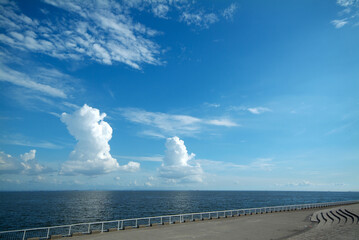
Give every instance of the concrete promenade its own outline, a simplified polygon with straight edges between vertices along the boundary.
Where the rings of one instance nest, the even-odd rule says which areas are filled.
[[[204,239],[208,240],[213,239],[266,239],[290,239],[294,240],[303,239],[359,239],[359,219],[354,215],[359,215],[359,204],[352,204],[335,207],[331,207],[320,209],[311,209],[295,211],[272,213],[233,217],[192,222],[178,223],[171,225],[145,227],[137,229],[127,229],[125,230],[72,237],[71,240],[98,240],[102,239],[109,240],[125,239],[138,240],[147,239],[151,240],[164,239]],[[353,214],[350,214],[344,210],[346,210]]]

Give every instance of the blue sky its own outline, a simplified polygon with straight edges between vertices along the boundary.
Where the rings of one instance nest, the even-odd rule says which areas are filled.
[[[359,4],[358,0],[318,1],[304,0],[240,1],[88,1],[18,1],[0,0],[0,124],[0,190],[174,189],[215,190],[292,190],[359,191],[359,102],[358,98],[359,86]]]

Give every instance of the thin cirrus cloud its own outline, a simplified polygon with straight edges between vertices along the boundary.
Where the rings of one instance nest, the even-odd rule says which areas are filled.
[[[95,1],[93,2],[45,0],[46,3],[61,10],[62,15],[55,17],[49,14],[44,14],[44,19],[40,21],[29,17],[23,14],[15,3],[11,2],[2,2],[0,10],[0,15],[2,16],[0,28],[4,31],[0,35],[0,42],[21,50],[41,53],[46,54],[59,59],[92,60],[105,64],[110,65],[116,62],[123,63],[137,69],[141,69],[140,64],[144,63],[158,65],[162,63],[157,56],[159,52],[159,46],[149,38],[159,33],[149,28],[142,24],[134,22],[133,20],[117,2],[109,1]],[[63,21],[56,21],[56,17],[62,17]]]
[[[9,135],[4,135],[0,136],[0,143],[10,145],[14,145],[23,146],[40,148],[49,149],[61,149],[62,147],[62,145],[46,141],[38,141],[31,139],[29,139],[25,136],[21,134],[13,134]]]
[[[238,8],[238,5],[235,3],[231,3],[229,7],[223,10],[222,15],[224,18],[232,20]]]
[[[231,120],[226,118],[212,119],[207,119],[199,118],[187,115],[182,115],[170,114],[158,112],[149,112],[141,109],[133,108],[118,108],[120,114],[129,121],[135,123],[141,124],[151,128],[142,132],[143,134],[162,138],[169,135],[176,135],[180,134],[185,135],[192,135],[198,133],[202,131],[204,126],[209,125],[216,126],[233,127],[240,126]]]
[[[331,21],[332,24],[338,29],[343,27],[351,23],[357,25],[359,24],[359,1],[357,0],[337,0],[337,5],[338,5],[344,9],[337,14],[340,16],[340,19],[336,19]]]
[[[19,87],[23,87],[38,93],[44,94],[51,97],[67,99],[67,95],[66,92],[70,90],[70,87],[65,86],[64,82],[71,77],[54,69],[39,68],[32,73],[35,75],[36,71],[36,76],[29,75],[9,68],[4,65],[0,64],[0,81],[7,82],[15,85]]]
[[[267,112],[271,112],[273,111],[269,108],[265,107],[258,106],[260,107],[254,107],[238,106],[232,106],[228,108],[228,110],[233,111],[247,111],[253,114],[257,114],[255,115],[261,114]]]
[[[77,143],[70,155],[70,159],[63,164],[60,173],[64,175],[75,175],[79,174],[88,175],[97,175],[106,174],[117,170],[130,172],[134,172],[140,170],[140,163],[130,161],[128,164],[120,166],[116,159],[111,156],[109,142],[112,137],[112,128],[104,119],[107,115],[104,113],[100,113],[100,111],[85,104],[82,108],[78,109],[71,114],[63,113],[61,116],[61,121],[65,123],[69,132],[77,141]]]
[[[205,159],[199,159],[195,161],[199,163],[200,163],[203,168],[207,170],[214,170],[216,171],[221,170],[225,171],[232,170],[244,170],[249,171],[247,170],[258,171],[272,171],[275,167],[275,165],[272,158],[258,158],[247,164],[239,164],[230,162],[218,161],[211,160]]]

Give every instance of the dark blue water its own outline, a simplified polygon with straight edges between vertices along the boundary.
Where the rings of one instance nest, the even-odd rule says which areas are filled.
[[[18,229],[37,227],[42,227],[74,223],[121,219],[195,212],[222,210],[256,207],[310,203],[355,200],[359,200],[359,192],[311,192],[255,191],[62,191],[60,192],[0,192],[0,231]]]

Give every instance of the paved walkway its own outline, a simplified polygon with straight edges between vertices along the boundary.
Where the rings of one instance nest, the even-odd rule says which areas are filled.
[[[113,232],[94,234],[82,236],[72,237],[71,240],[82,240],[86,239],[93,240],[107,240],[128,239],[139,240],[147,239],[151,240],[164,239],[204,239],[208,240],[213,239],[266,239],[291,239],[295,240],[302,239],[359,239],[359,225],[356,221],[351,222],[351,218],[347,215],[347,224],[343,224],[344,220],[339,224],[333,224],[329,223],[330,217],[325,217],[328,221],[326,227],[318,227],[321,223],[311,221],[312,214],[318,214],[318,209],[309,209],[307,210],[263,214],[248,216],[244,216],[222,219],[217,219],[184,223],[178,223],[171,225],[147,227],[138,229],[132,229]],[[340,207],[336,207],[335,214],[338,208],[345,212],[345,209],[359,216],[359,204],[353,205],[347,205]],[[338,212],[344,215],[341,211]],[[327,211],[324,212],[326,216]]]

